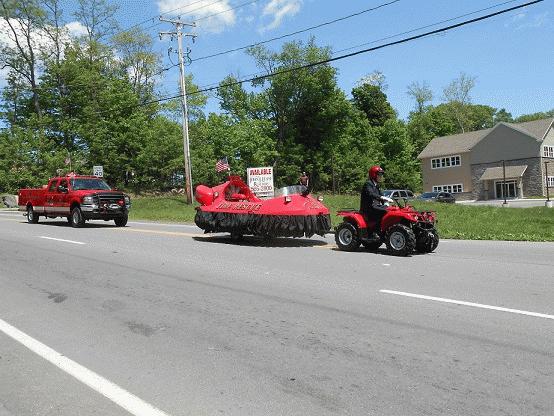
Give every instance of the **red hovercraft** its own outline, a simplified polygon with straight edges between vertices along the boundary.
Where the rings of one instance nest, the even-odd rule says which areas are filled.
[[[290,186],[277,190],[275,198],[265,199],[258,198],[242,180],[239,176],[230,176],[228,181],[212,188],[202,185],[197,186],[195,193],[196,200],[201,204],[196,210],[195,224],[207,233],[229,232],[233,238],[238,239],[245,235],[254,235],[268,238],[275,237],[310,237],[315,234],[322,236],[331,230],[330,210],[321,203],[321,198],[317,199],[311,196],[308,189],[302,185]]]

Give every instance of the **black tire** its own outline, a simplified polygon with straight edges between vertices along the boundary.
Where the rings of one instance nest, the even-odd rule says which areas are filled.
[[[401,224],[395,224],[386,231],[385,242],[389,253],[398,256],[406,256],[410,254],[414,251],[416,244],[416,240],[414,232],[408,226]]]
[[[371,251],[376,251],[381,247],[382,243],[381,241],[376,241],[378,242],[362,242],[362,243],[366,250]]]
[[[244,238],[243,234],[237,233],[232,232],[230,235],[231,239],[236,242],[239,242],[243,240]]]
[[[417,238],[416,245],[416,250],[422,253],[429,253],[433,251],[437,248],[439,241],[439,235],[435,229],[428,229],[430,230],[425,230],[420,233]]]
[[[123,227],[127,224],[128,220],[128,216],[126,213],[124,216],[115,218],[114,221],[116,226],[119,227]]]
[[[337,245],[340,250],[347,251],[355,251],[359,248],[360,244],[357,227],[350,223],[343,222],[336,228],[335,233],[335,240]]]
[[[70,221],[70,225],[75,228],[80,228],[84,226],[85,222],[84,218],[81,211],[79,207],[74,207],[71,212]]]
[[[27,219],[28,223],[33,224],[37,224],[39,220],[39,218],[38,214],[36,214],[32,206],[28,206],[27,209]]]

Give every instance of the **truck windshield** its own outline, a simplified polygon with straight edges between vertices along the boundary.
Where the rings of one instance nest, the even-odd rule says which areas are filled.
[[[87,178],[80,178],[76,179],[71,179],[71,186],[73,190],[108,190],[112,189],[101,179]]]

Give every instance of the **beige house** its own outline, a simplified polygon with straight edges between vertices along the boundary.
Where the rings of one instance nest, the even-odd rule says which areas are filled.
[[[554,196],[554,118],[533,121],[515,124],[502,122],[490,129],[434,138],[418,156],[421,161],[424,192],[443,191],[454,193],[457,199],[498,199],[506,197],[515,198],[546,195],[546,186],[548,186],[550,194]],[[548,166],[548,177],[546,177],[545,162],[551,162]]]

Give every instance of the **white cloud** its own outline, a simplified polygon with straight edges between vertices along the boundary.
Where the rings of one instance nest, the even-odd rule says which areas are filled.
[[[505,23],[505,27],[513,27],[517,30],[532,28],[540,28],[545,26],[550,23],[550,19],[548,11],[541,13],[542,14],[531,15],[525,11],[518,13],[513,16]]]
[[[35,53],[40,52],[47,55],[49,51],[54,51],[54,45],[53,40],[49,37],[45,31],[41,30],[32,32],[31,41]],[[75,21],[66,24],[61,35],[61,44],[63,45],[72,39],[86,33],[86,28],[80,23]],[[0,18],[0,47],[7,47],[11,49],[16,48],[15,36],[9,24],[4,20]],[[17,35],[20,39],[24,39],[24,34],[21,27],[16,19],[10,19],[10,24],[16,31]],[[5,80],[9,71],[7,67],[0,71],[0,87],[5,86]],[[42,57],[40,53],[36,56],[39,65],[37,70],[41,71]],[[28,49],[25,42],[22,42],[22,46],[27,53]]]
[[[262,14],[264,16],[270,16],[272,19],[271,23],[270,23],[263,28],[263,30],[271,30],[276,28],[280,26],[284,18],[288,16],[293,16],[298,13],[300,9],[302,4],[302,0],[271,0],[265,7]]]
[[[81,23],[77,21],[73,21],[66,24],[65,27],[69,33],[70,37],[78,37],[83,36],[87,34],[87,28]]]
[[[236,15],[230,4],[229,0],[224,0],[217,2],[213,0],[157,0],[159,12],[166,17],[181,17],[183,21],[194,21],[199,20],[197,24],[198,29],[207,32],[217,33],[221,32],[227,27],[233,26],[236,22]]]

